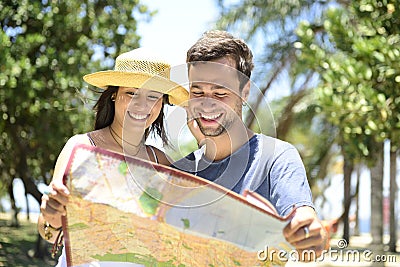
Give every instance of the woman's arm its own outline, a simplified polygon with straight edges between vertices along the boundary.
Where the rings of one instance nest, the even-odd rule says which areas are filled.
[[[64,173],[74,146],[78,143],[88,143],[90,144],[86,134],[81,135],[76,135],[70,138],[62,150],[56,162],[56,163],[52,180],[48,187],[47,191],[43,194],[40,208],[41,212],[38,219],[38,225],[37,225],[39,233],[44,239],[51,243],[55,242],[58,235],[61,230],[62,222],[62,216],[66,215],[65,207],[68,202],[69,193],[68,188],[64,185],[63,180]]]

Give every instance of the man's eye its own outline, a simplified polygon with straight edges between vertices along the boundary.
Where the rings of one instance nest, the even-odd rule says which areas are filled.
[[[204,93],[200,92],[191,92],[192,95],[196,96],[200,96]]]
[[[215,96],[221,98],[225,97],[228,95],[225,93],[216,93]]]

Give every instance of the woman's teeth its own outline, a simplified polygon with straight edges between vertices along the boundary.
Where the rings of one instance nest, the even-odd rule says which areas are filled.
[[[129,113],[132,118],[139,120],[143,120],[147,118],[148,117],[147,113],[146,115],[137,114],[133,113]]]

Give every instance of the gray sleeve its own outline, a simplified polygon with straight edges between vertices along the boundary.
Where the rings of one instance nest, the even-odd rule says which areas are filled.
[[[314,208],[312,200],[312,195],[307,178],[303,162],[298,152],[295,147],[287,143],[284,150],[280,153],[276,154],[272,163],[269,175],[270,175],[270,199],[280,214],[285,216],[295,205],[296,207],[303,206],[310,206]]]

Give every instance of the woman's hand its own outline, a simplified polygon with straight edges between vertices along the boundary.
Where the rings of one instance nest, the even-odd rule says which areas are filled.
[[[44,220],[48,222],[52,227],[57,228],[61,227],[62,223],[62,216],[66,216],[66,211],[65,207],[68,202],[69,194],[70,194],[68,188],[61,182],[54,182],[54,181],[49,184],[48,191],[43,194],[40,209]]]

